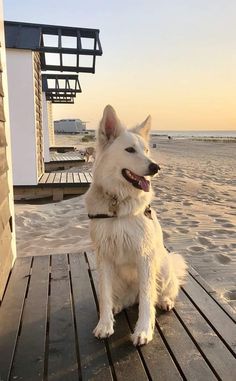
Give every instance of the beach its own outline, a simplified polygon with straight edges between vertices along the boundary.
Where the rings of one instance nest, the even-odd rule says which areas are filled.
[[[220,297],[227,299],[232,307],[236,308],[236,202],[235,198],[236,160],[236,144],[232,142],[195,141],[190,139],[175,139],[169,140],[165,137],[154,136],[151,140],[151,146],[156,143],[156,148],[151,148],[151,155],[161,168],[160,174],[152,180],[155,196],[151,206],[156,210],[164,232],[165,243],[169,250],[183,254],[189,264],[207,281]],[[21,203],[15,204],[16,222],[17,250],[19,256],[56,254],[73,252],[77,253],[93,249],[88,232],[88,220],[84,202],[84,195],[54,203],[50,202],[25,204]],[[79,143],[77,135],[56,135],[56,145],[75,145],[79,149],[84,146]],[[91,170],[92,163],[84,164],[84,170]]]

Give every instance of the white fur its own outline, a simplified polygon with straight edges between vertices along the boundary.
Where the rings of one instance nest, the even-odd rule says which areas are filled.
[[[91,237],[96,249],[97,262],[99,275],[99,296],[100,318],[97,326],[94,331],[95,336],[102,338],[110,336],[113,332],[114,314],[135,303],[139,302],[139,316],[132,338],[134,345],[143,345],[152,340],[155,321],[155,304],[166,310],[173,308],[175,299],[186,272],[186,263],[180,254],[169,254],[164,247],[162,231],[153,208],[151,219],[144,215],[144,210],[150,203],[153,197],[153,191],[146,192],[136,188],[125,179],[121,172],[123,168],[128,169],[140,176],[145,176],[148,170],[148,166],[152,162],[148,154],[148,135],[150,128],[150,116],[141,125],[132,130],[128,130],[122,126],[112,106],[106,106],[98,133],[98,138],[92,183],[86,197],[88,213],[92,215],[101,214],[112,215],[115,209],[117,216],[113,218],[107,218],[91,219],[90,224]],[[128,147],[135,147],[136,153],[130,153],[124,149]],[[115,206],[111,203],[115,195],[117,202]]]

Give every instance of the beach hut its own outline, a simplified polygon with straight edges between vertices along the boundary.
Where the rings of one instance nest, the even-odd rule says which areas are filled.
[[[11,146],[9,121],[8,102],[8,93],[7,84],[6,65],[5,42],[4,33],[3,16],[2,3],[0,0],[0,302],[1,302],[8,277],[16,256],[15,239],[14,216],[13,196],[12,179],[12,171]]]
[[[82,93],[81,87],[79,81],[78,74],[57,74],[43,74],[42,77],[43,105],[43,124],[44,146],[44,158],[45,162],[50,162],[50,151],[66,152],[67,151],[73,150],[73,147],[61,147],[59,148],[55,146],[55,139],[54,135],[55,133],[53,119],[53,112],[52,103],[59,103],[68,104],[74,103],[74,99],[78,93]]]
[[[63,119],[54,122],[55,132],[56,133],[61,133],[65,134],[66,133],[73,134],[77,134],[82,133],[86,131],[86,122],[83,122],[79,119]]]
[[[13,173],[13,183],[15,187],[36,187],[45,172],[44,163],[50,160],[49,148],[54,145],[54,135],[52,117],[52,107],[53,103],[66,104],[74,103],[74,99],[81,90],[79,83],[78,73],[95,73],[96,57],[102,54],[101,44],[99,38],[99,30],[93,29],[46,25],[5,21],[5,29],[7,64],[7,70],[9,94],[9,109],[12,141]]]

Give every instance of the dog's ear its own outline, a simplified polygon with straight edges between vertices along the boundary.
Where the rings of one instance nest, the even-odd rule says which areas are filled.
[[[110,143],[116,139],[124,129],[121,125],[121,124],[117,116],[115,111],[112,106],[108,105],[107,105],[104,110],[98,133],[98,137],[99,143],[100,145],[104,146],[108,143]]]
[[[149,134],[151,127],[151,116],[149,115],[145,120],[145,121],[140,124],[140,125],[136,127],[131,131],[133,132],[140,135],[147,141],[149,140]]]

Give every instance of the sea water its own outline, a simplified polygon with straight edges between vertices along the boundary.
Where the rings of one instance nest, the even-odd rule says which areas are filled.
[[[152,130],[151,134],[165,137],[163,136],[168,136],[176,138],[190,138],[194,137],[199,138],[235,138],[236,140],[236,130],[227,130],[229,131],[223,130],[211,130],[205,131],[201,130],[195,131],[189,131],[183,130],[185,131],[167,130],[169,131]]]

